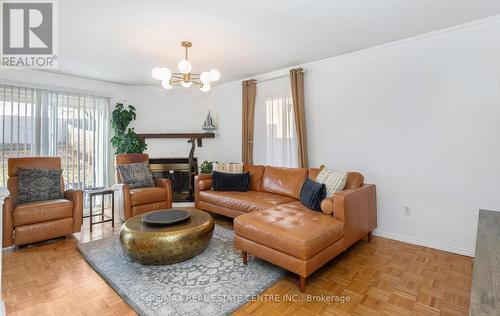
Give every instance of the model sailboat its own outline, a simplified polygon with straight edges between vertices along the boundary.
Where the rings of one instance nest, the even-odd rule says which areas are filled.
[[[213,119],[211,116],[210,110],[202,126],[202,129],[208,131],[212,131],[216,129],[216,127],[214,123]]]

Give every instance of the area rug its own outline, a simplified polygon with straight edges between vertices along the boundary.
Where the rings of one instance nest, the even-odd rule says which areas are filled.
[[[253,299],[264,290],[284,276],[286,272],[280,268],[258,259],[253,258],[247,265],[243,265],[240,252],[233,246],[233,231],[216,226],[212,240],[206,250],[196,257],[186,261],[172,265],[154,266],[143,265],[136,262],[123,253],[117,235],[77,245],[80,251],[85,259],[139,315],[224,315],[229,314],[248,301]]]

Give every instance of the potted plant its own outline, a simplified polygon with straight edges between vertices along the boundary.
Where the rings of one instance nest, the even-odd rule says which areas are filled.
[[[111,143],[115,150],[115,154],[132,153],[142,153],[146,150],[147,146],[138,136],[135,131],[134,128],[128,127],[131,122],[136,119],[136,109],[132,105],[128,105],[128,107],[124,107],[123,103],[118,103],[112,113],[111,123],[115,134],[111,139]]]
[[[205,161],[201,164],[200,169],[200,173],[203,174],[211,174],[213,170],[213,161]]]

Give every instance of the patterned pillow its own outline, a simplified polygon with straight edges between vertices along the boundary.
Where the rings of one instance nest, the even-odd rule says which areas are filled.
[[[154,186],[153,176],[151,172],[147,163],[143,162],[142,163],[122,164],[118,165],[118,170],[124,184],[128,184],[129,188],[152,187]]]
[[[327,193],[326,196],[328,197],[332,196],[335,192],[339,192],[343,190],[345,186],[347,179],[347,172],[345,172],[329,169],[322,167],[316,179],[317,182],[325,184]]]
[[[59,199],[63,199],[63,191],[61,179],[63,169],[30,169],[18,168],[17,171],[19,177],[18,192],[16,203],[20,204],[29,202]]]
[[[215,171],[227,173],[243,173],[243,163],[224,163],[214,162],[213,165],[213,171]]]

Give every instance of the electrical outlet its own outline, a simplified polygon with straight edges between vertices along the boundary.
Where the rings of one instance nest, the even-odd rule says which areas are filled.
[[[409,205],[405,205],[404,208],[404,215],[408,216],[412,216],[412,211]]]

